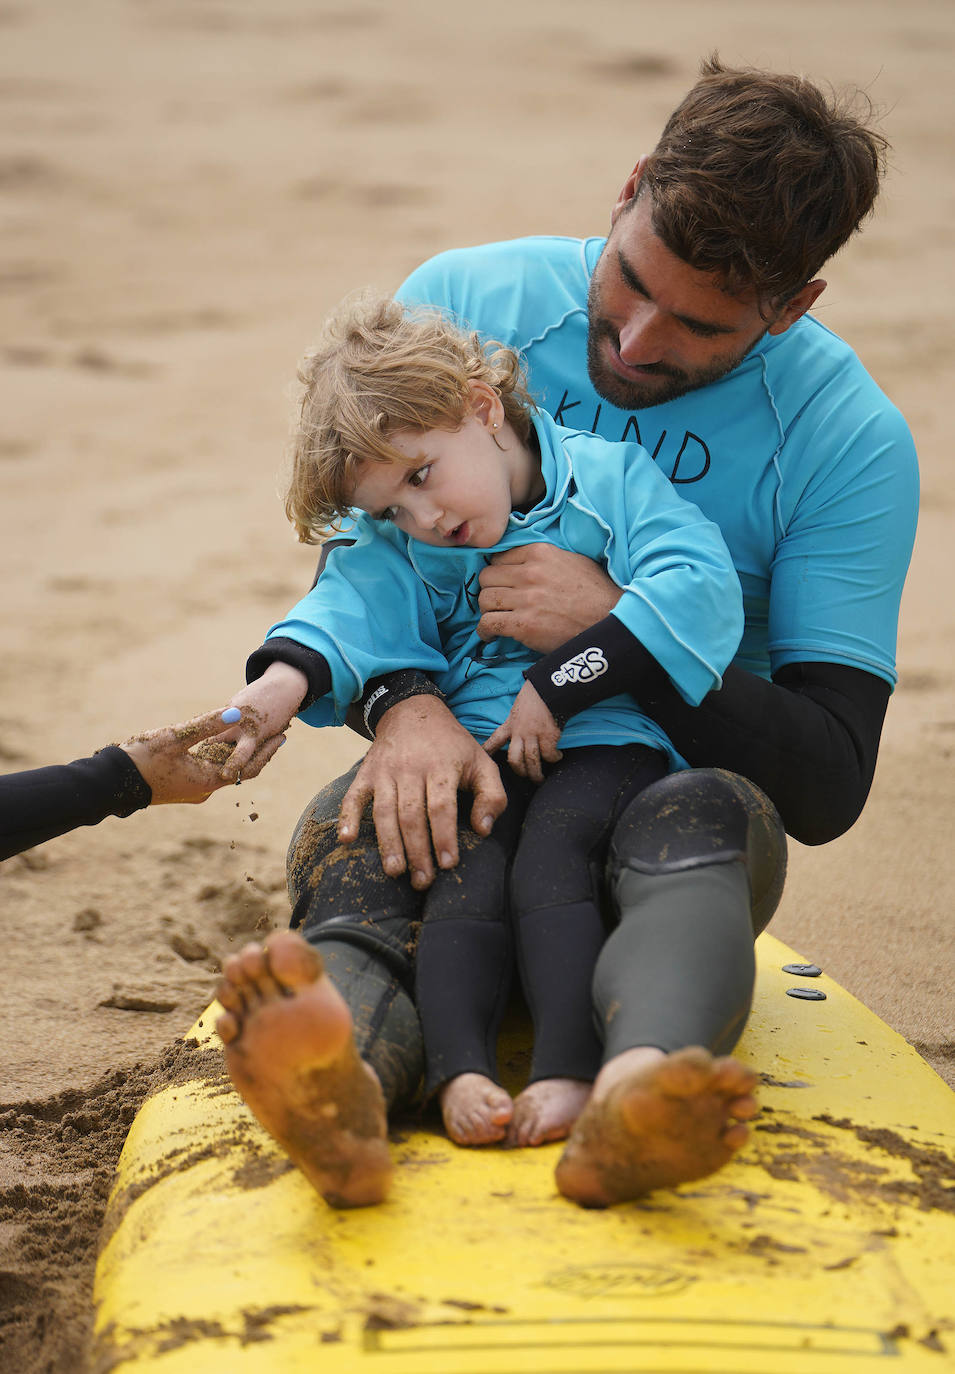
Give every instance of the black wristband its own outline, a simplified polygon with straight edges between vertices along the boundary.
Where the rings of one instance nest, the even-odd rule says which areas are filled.
[[[308,691],[300,706],[299,711],[306,709],[331,690],[332,683],[331,670],[325,657],[319,652],[288,638],[276,637],[268,640],[248,658],[246,665],[246,681],[250,683],[261,677],[271,663],[279,661],[287,663],[303,672],[308,680]]]
[[[362,718],[366,730],[373,739],[379,721],[386,711],[400,702],[417,695],[431,695],[443,698],[444,694],[426,674],[416,669],[407,669],[371,679],[366,683],[361,702]]]
[[[540,660],[524,672],[524,678],[533,685],[560,726],[572,716],[601,700],[621,693],[637,694],[642,673],[660,669],[655,659],[617,617],[611,614]]]

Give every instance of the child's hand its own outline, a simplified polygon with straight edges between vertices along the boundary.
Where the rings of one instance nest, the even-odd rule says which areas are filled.
[[[484,744],[485,751],[492,754],[509,740],[508,763],[515,772],[538,783],[543,782],[542,760],[555,763],[563,756],[557,747],[561,730],[551,713],[536,690],[528,681],[524,683],[506,719]]]
[[[239,723],[219,737],[235,741],[234,751],[222,768],[222,776],[228,782],[240,782],[243,768],[252,768],[264,750],[274,751],[273,741],[285,732],[307,694],[308,684],[305,674],[291,665],[276,661],[269,665],[262,677],[238,692],[230,699],[230,705],[241,710],[242,715]]]

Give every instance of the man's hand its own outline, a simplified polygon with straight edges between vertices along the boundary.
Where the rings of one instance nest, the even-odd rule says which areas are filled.
[[[434,879],[434,854],[443,869],[453,868],[458,862],[457,827],[459,789],[472,792],[474,799],[470,819],[474,832],[486,836],[506,805],[506,796],[497,766],[438,698],[423,695],[410,698],[391,707],[380,720],[375,738],[342,802],[338,831],[340,842],[348,844],[357,838],[361,816],[369,800],[373,802],[373,814],[382,866],[391,877],[410,869],[412,886],[424,891]]]
[[[186,803],[203,803],[212,792],[225,785],[227,780],[222,776],[222,764],[233,746],[223,738],[234,718],[232,712],[219,709],[181,724],[147,732],[121,745],[151,789],[151,804]],[[256,776],[284,741],[284,736],[279,735],[271,739],[261,748],[247,767],[247,777]]]
[[[544,782],[541,761],[556,762],[563,756],[557,746],[561,731],[559,726],[538,692],[530,682],[525,682],[505,720],[483,745],[487,753],[492,754],[509,740],[508,764],[515,772],[537,783]]]
[[[599,565],[587,557],[543,543],[533,543],[495,554],[480,575],[479,607],[482,613],[477,631],[483,640],[508,636],[539,653],[550,652],[604,618],[620,600],[620,589]]]

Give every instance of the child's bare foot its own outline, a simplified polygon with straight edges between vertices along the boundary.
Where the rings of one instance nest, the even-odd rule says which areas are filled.
[[[457,1144],[468,1146],[489,1144],[504,1140],[513,1111],[513,1101],[508,1093],[486,1076],[476,1073],[463,1073],[445,1083],[438,1094],[444,1123],[448,1136]]]
[[[758,1110],[753,1093],[757,1076],[733,1058],[714,1059],[706,1050],[693,1047],[665,1056],[660,1051],[630,1051],[607,1064],[596,1082],[594,1093],[572,1132],[556,1171],[558,1189],[566,1196],[588,1207],[600,1207],[635,1198],[660,1187],[669,1187],[709,1175],[724,1166],[749,1136],[746,1123]],[[636,1066],[626,1073],[626,1060]],[[601,1077],[611,1085],[603,1089]]]
[[[515,1100],[513,1118],[507,1133],[508,1144],[515,1146],[535,1146],[565,1138],[585,1106],[592,1090],[592,1083],[572,1078],[539,1079],[523,1090]]]
[[[341,996],[324,973],[319,956],[297,933],[283,930],[268,937],[264,947],[253,943],[226,961],[217,994],[225,1010],[216,1023],[233,1083],[254,1114],[332,1207],[365,1206],[381,1201],[387,1193],[392,1169],[386,1138],[386,1112],[380,1085],[373,1071],[360,1058],[353,1043],[351,1014]]]

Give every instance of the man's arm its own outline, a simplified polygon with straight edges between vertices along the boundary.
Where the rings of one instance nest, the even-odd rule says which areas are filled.
[[[710,692],[697,708],[685,702],[652,656],[635,643],[627,662],[627,690],[662,728],[692,767],[719,767],[743,774],[765,791],[779,810],[789,835],[805,844],[823,844],[845,832],[859,817],[871,786],[890,688],[885,680],[875,674],[826,662],[799,662],[779,669],[771,682],[732,666],[725,671],[721,690]],[[547,654],[578,633],[581,617],[602,618],[620,593],[596,562],[546,545],[532,545],[502,553],[481,576],[481,637],[509,636]]]
[[[711,692],[698,708],[689,707],[660,673],[655,688],[647,681],[640,702],[691,765],[723,768],[742,774],[762,788],[776,805],[789,836],[806,845],[826,844],[848,830],[862,813],[873,779],[890,688],[885,679],[860,670],[826,662],[798,662],[779,669],[771,682],[738,668],[728,668],[720,691]]]

